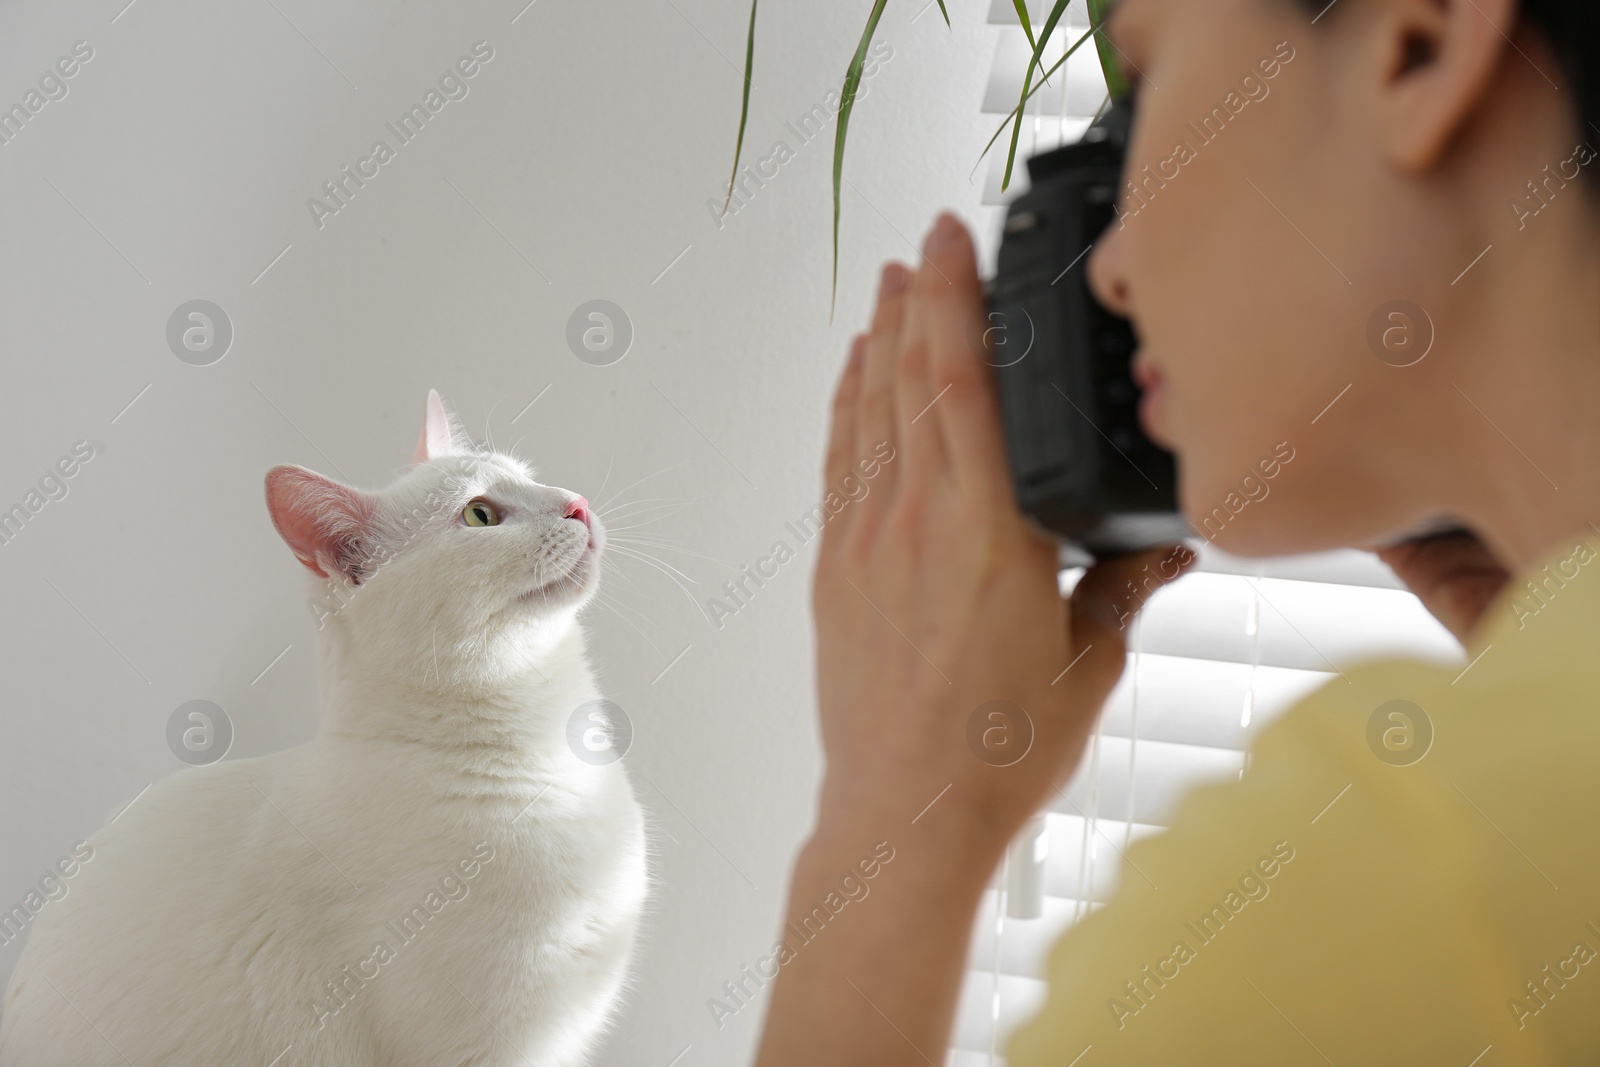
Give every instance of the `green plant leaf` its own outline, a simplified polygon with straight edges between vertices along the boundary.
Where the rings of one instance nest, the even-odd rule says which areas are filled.
[[[1013,123],[1013,130],[1001,186],[1002,192],[1008,189],[1013,170],[1015,157],[1027,101],[1031,93],[1031,77],[1035,66],[1040,65],[1043,50],[1060,19],[1069,5],[1070,0],[1056,0],[1039,35],[1025,73],[1022,93]]]
[[[940,10],[947,24],[947,28],[951,28],[950,20],[946,8],[944,0],[938,0]]]
[[[1036,44],[1025,0],[1013,0],[1014,9],[1018,15],[1029,46],[1035,49],[1033,63],[1039,69],[1043,75],[1041,81],[1047,80],[1049,74],[1043,74],[1042,66],[1038,58],[1039,53]]]
[[[748,116],[754,52],[756,17],[758,0],[752,0],[747,42],[740,120],[736,142],[736,148],[727,196],[723,210],[724,216],[727,212],[736,178]]]
[[[1082,44],[1086,42],[1093,32],[1092,28],[1084,33],[1045,74],[1046,79],[1060,69]],[[1014,108],[1001,123],[979,156],[972,173],[975,173],[977,165],[983,158],[1018,113],[1018,109]],[[1043,79],[1040,84],[1034,86],[1028,93],[1029,98],[1043,86]]]
[[[837,118],[833,176],[832,282],[830,301],[830,325],[836,304],[839,249],[838,234],[839,230],[843,150],[845,145],[848,123],[861,77],[865,56],[886,4],[887,0],[875,0],[859,44],[845,75],[841,104]]]
[[[1103,27],[1115,0],[1086,0],[1091,22],[1090,30],[1073,45],[1063,57],[1063,62],[1091,35],[1095,37],[1097,50],[1111,97],[1116,98],[1126,93],[1127,85],[1116,62],[1115,48],[1103,32]],[[1012,125],[1012,135],[1001,185],[1002,192],[1009,188],[1026,104],[1034,89],[1030,88],[1030,76],[1059,20],[1069,5],[1070,0],[1057,0],[1041,31],[1033,56],[1025,73],[1023,92],[1018,106],[1007,119]],[[1051,67],[1052,72],[1061,64]]]
[[[1110,97],[1115,100],[1127,95],[1129,88],[1127,80],[1123,77],[1118,59],[1119,53],[1103,29],[1113,8],[1114,0],[1086,0],[1092,27],[1096,34],[1096,46]]]

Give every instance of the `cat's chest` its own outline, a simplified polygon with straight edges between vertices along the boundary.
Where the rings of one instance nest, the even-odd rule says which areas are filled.
[[[525,792],[528,799],[438,798],[402,805],[373,843],[372,869],[391,872],[385,880],[395,891],[424,887],[448,898],[474,896],[498,914],[523,917],[538,925],[577,920],[595,906],[625,910],[643,895],[646,878],[643,815],[625,778],[619,777],[601,787],[576,790],[558,781]]]
[[[338,755],[338,773],[319,773],[316,808],[341,814],[325,823],[343,838],[330,850],[351,882],[340,881],[341,905],[322,914],[329,934],[360,940],[375,928],[383,941],[403,940],[417,927],[427,932],[419,941],[405,941],[409,953],[500,960],[514,972],[527,965],[554,974],[620,938],[641,911],[648,887],[643,816],[623,766],[596,767],[560,758],[533,761],[528,771],[505,777],[445,767],[430,754],[401,749]]]
[[[554,786],[533,803],[507,812],[496,805],[430,805],[412,832],[387,834],[375,867],[389,872],[377,894],[363,893],[358,916],[346,916],[367,932],[381,916],[380,939],[418,959],[418,974],[439,967],[488,1011],[503,991],[572,988],[582,975],[615,974],[626,958],[648,889],[643,818],[631,794],[576,798]],[[515,1004],[508,1001],[503,1010],[518,1015]]]

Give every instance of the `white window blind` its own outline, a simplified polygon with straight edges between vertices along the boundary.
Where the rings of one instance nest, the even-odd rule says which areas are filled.
[[[1197,570],[1151,597],[1131,631],[1127,670],[1107,703],[1083,762],[1067,788],[1020,836],[986,894],[975,924],[947,1067],[1000,1067],[1006,1035],[1042,1007],[1046,991],[1044,965],[1050,947],[1075,921],[1110,898],[1119,873],[1120,849],[1167,826],[1181,798],[1196,786],[1240,776],[1253,735],[1299,698],[1356,661],[1386,655],[1408,655],[1437,662],[1465,663],[1460,646],[1375,556],[1353,550],[1261,561],[1236,559],[1203,544]],[[1066,571],[1061,579],[1068,591],[1083,572]]]

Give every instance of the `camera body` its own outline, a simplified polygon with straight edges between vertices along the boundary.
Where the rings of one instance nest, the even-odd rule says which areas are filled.
[[[1011,475],[1020,507],[1034,521],[1063,539],[1063,562],[1074,563],[1181,542],[1194,532],[1177,509],[1175,457],[1145,437],[1137,418],[1139,391],[1129,371],[1137,343],[1131,323],[1100,305],[1088,287],[1086,262],[1094,242],[1113,220],[1132,115],[1131,103],[1117,100],[1076,142],[1028,159],[1030,190],[1010,203],[994,278],[989,284],[989,358],[995,369]]]

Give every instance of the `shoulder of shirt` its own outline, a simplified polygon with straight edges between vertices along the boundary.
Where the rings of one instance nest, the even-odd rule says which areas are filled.
[[[1375,660],[1346,668],[1261,732],[1255,750],[1274,748],[1282,735],[1321,731],[1334,721],[1347,739],[1349,716],[1367,715],[1386,721],[1380,710],[1395,701],[1390,713],[1419,716],[1418,725],[1430,725],[1437,741],[1441,725],[1449,727],[1442,742],[1462,747],[1468,742],[1493,746],[1495,737],[1511,733],[1514,715],[1526,727],[1533,718],[1547,734],[1550,743],[1525,751],[1498,749],[1496,759],[1523,754],[1551,767],[1563,760],[1588,760],[1593,746],[1560,744],[1560,737],[1600,744],[1600,714],[1593,711],[1600,692],[1600,650],[1595,647],[1600,631],[1600,532],[1573,536],[1513,579],[1490,606],[1459,663],[1443,664],[1399,657]]]
[[[1240,780],[1199,787],[1184,799],[1167,832],[1134,841],[1124,855],[1117,899],[1081,922],[1051,953],[1053,1011],[1078,1019],[1065,1005],[1115,990],[1129,959],[1140,963],[1158,946],[1142,944],[1143,931],[1176,904],[1208,903],[1230,877],[1279,849],[1291,857],[1303,850],[1290,869],[1304,881],[1315,869],[1321,882],[1296,889],[1280,880],[1273,892],[1305,892],[1329,907],[1343,893],[1368,893],[1384,877],[1403,876],[1457,939],[1457,957],[1482,1003],[1516,991],[1524,974],[1520,957],[1565,932],[1565,917],[1539,915],[1549,869],[1568,893],[1600,886],[1600,865],[1558,854],[1551,843],[1561,835],[1586,840],[1600,831],[1600,779],[1590,768],[1600,742],[1600,651],[1600,536],[1575,538],[1508,583],[1458,663],[1389,658],[1349,666],[1260,731]],[[1066,1051],[1061,1030],[1041,1021],[1016,1049]],[[1427,737],[1420,754],[1385,747],[1389,731]],[[1557,1056],[1528,1047],[1528,1062],[1557,1062]],[[1526,846],[1543,862],[1537,873],[1531,861],[1510,850]],[[1537,1041],[1554,1040],[1560,1026],[1546,1026]],[[1507,844],[1502,827],[1521,844]]]

